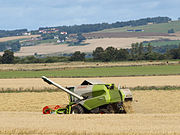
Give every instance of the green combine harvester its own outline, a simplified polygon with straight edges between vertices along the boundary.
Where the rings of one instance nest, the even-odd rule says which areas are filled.
[[[56,113],[57,114],[76,114],[93,113],[97,114],[99,113],[103,114],[104,113],[127,113],[132,112],[131,102],[133,100],[131,91],[128,89],[124,89],[118,88],[113,84],[106,84],[99,80],[87,80],[83,81],[81,85],[73,87],[67,87],[65,88],[47,78],[47,77],[43,76],[42,79],[46,82],[51,85],[53,85],[60,89],[69,94],[70,100],[69,104],[65,106],[58,105],[54,106],[47,106],[43,108],[43,113],[46,114]]]

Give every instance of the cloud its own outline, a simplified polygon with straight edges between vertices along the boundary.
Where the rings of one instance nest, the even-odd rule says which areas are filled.
[[[69,25],[89,23],[111,22],[120,21],[124,21],[146,17],[161,16],[161,15],[176,18],[178,13],[180,9],[179,10],[180,0],[148,0],[150,1],[144,0],[65,0],[13,0],[0,0],[0,29],[9,29],[24,28],[26,27],[30,29],[36,29],[42,26],[50,26]]]

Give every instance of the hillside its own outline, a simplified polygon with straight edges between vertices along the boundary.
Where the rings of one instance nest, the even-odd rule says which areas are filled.
[[[36,54],[43,55],[43,54],[48,55],[57,55],[67,53],[73,53],[76,51],[86,52],[91,53],[97,47],[103,47],[104,49],[110,46],[117,48],[130,48],[132,43],[141,42],[152,43],[153,46],[166,45],[175,45],[179,44],[180,36],[180,21],[171,21],[163,23],[161,22],[158,23],[158,18],[155,18],[157,22],[153,22],[153,18],[149,21],[147,17],[146,19],[142,19],[134,21],[122,22],[118,22],[111,24],[111,29],[105,29],[105,24],[101,24],[95,25],[96,24],[87,25],[83,25],[67,27],[46,28],[46,29],[41,28],[36,32],[40,35],[25,36],[21,36],[11,37],[0,38],[0,42],[5,42],[11,40],[18,40],[40,36],[38,39],[28,40],[24,40],[20,42],[21,46],[20,51],[15,52],[15,56],[27,56]],[[72,34],[67,31],[74,30],[74,28],[81,28],[82,31],[88,29],[86,30],[92,31],[88,33],[82,32],[82,36],[83,36],[87,39],[83,41],[79,41],[78,37],[78,33]],[[94,25],[100,29],[100,27],[104,26],[103,29],[105,30],[98,31],[95,28],[93,32]],[[167,30],[173,29],[175,33],[169,34]],[[135,30],[139,30],[142,32],[127,32]],[[144,25],[138,26],[143,23],[148,25]],[[0,51],[0,55],[4,54]],[[153,43],[154,41],[158,41],[158,45],[157,42]],[[112,27],[119,27],[117,28],[112,28]],[[120,26],[123,24],[124,26]],[[60,31],[64,30],[64,32]],[[59,29],[64,28],[66,29]],[[8,48],[9,46],[5,47]]]
[[[28,36],[13,36],[0,38],[0,42],[4,42],[9,41],[16,40],[29,39],[38,37],[41,35],[32,35]]]
[[[45,55],[50,54],[54,55],[54,54],[58,55],[56,54],[72,53],[76,51],[86,52],[87,53],[91,52],[97,48],[95,47],[100,47],[100,46],[104,48],[104,49],[110,46],[112,46],[118,48],[130,48],[132,43],[147,41],[156,40],[154,39],[159,39],[158,37],[150,38],[152,37],[142,38],[133,37],[131,38],[109,38],[95,39],[91,39],[85,40],[85,42],[84,43],[88,45],[78,46],[68,46],[68,44],[58,44],[58,45],[54,43],[43,43],[38,45],[32,46],[21,47],[20,51],[16,52],[15,51],[15,56],[26,56],[33,55],[36,53],[40,55],[45,54]],[[4,52],[0,52],[0,55],[4,54],[2,53]]]
[[[98,33],[100,32],[104,33],[115,32],[127,32],[127,30],[133,30],[140,29],[145,30],[142,32],[151,32],[164,33],[168,33],[169,28],[170,29],[174,29],[175,33],[176,32],[180,31],[180,21],[172,21],[167,23],[151,24],[140,26],[136,26],[130,27],[132,26],[123,27],[119,28],[107,29],[100,31],[96,32]]]

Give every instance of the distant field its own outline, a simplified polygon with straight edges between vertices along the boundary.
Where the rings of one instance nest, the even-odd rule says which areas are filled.
[[[170,86],[174,87],[173,86],[179,87],[180,85],[180,75],[172,75],[170,76],[151,76],[125,77],[98,77],[100,78],[95,77],[89,78],[85,77],[79,78],[50,78],[50,79],[59,84],[63,86],[73,86],[80,85],[84,80],[88,79],[92,80],[96,79],[101,80],[106,83],[114,83],[117,87],[120,83],[120,86],[131,87],[135,87],[139,86],[143,87],[145,86],[149,87],[153,86],[158,87]],[[39,91],[50,90],[56,88],[53,86],[49,85],[42,80],[40,76],[39,78],[20,78],[4,79],[0,79],[0,91],[26,91]]]
[[[34,71],[1,71],[0,74],[0,78],[38,78],[44,75],[44,76],[51,77],[102,77],[121,76],[141,76],[160,75],[179,75],[180,73],[180,66],[179,64],[177,65],[167,65],[141,66],[136,66],[118,67],[108,67],[90,68],[79,68],[62,70],[52,70]]]
[[[50,43],[56,43],[57,39],[49,39],[45,40],[34,40],[36,41],[23,40],[23,46],[34,46],[39,44]],[[28,44],[29,42],[30,44],[31,45]]]
[[[24,71],[47,70],[54,70],[78,68],[83,68],[87,67],[91,68],[100,67],[106,67],[123,66],[134,66],[157,65],[165,65],[167,64],[165,60],[161,60],[163,61],[130,61],[112,62],[68,62],[50,63],[43,63],[25,64],[0,64],[0,71]],[[174,61],[168,61],[169,64],[178,64],[180,61],[178,60]]]
[[[23,39],[35,37],[39,37],[41,35],[31,35],[29,36],[16,36],[8,37],[0,38],[0,42],[4,42],[12,40]]]
[[[174,21],[167,23],[153,24],[141,26],[131,27],[113,28],[115,29],[106,29],[102,31],[99,31],[104,33],[109,32],[127,32],[128,29],[143,29],[145,33],[146,32],[157,32],[164,33],[168,33],[168,30],[173,28],[175,31],[176,32],[180,31],[180,26],[179,28],[180,24],[180,21]]]
[[[117,38],[113,39],[105,38],[103,39],[98,39],[86,40],[85,43],[89,43],[88,45],[82,46],[69,46],[66,44],[58,44],[48,43],[44,43],[34,46],[21,47],[21,49],[20,51],[15,53],[16,56],[21,56],[34,55],[34,53],[40,54],[44,54],[61,53],[71,53],[76,51],[87,52],[91,52],[96,49],[96,47],[102,46],[100,47],[106,48],[110,46],[116,47],[119,48],[129,48],[131,45],[133,43],[145,41],[149,41],[155,39],[153,38],[146,38],[148,39],[142,38],[143,39],[139,38]]]
[[[180,40],[174,40],[172,41],[153,41],[148,43],[143,43],[144,46],[145,44],[145,46],[149,44],[150,43],[152,47],[153,46],[159,46],[172,45],[180,45]]]
[[[170,37],[174,37],[171,34],[165,33],[148,32],[147,32],[91,32],[93,33],[88,33],[82,34],[88,39],[92,39],[96,38],[94,39],[107,38],[143,38],[141,37],[147,38],[164,37],[168,38]]]
[[[130,38],[111,38],[95,39],[91,39],[85,40],[84,44],[88,44],[89,45],[79,46],[68,46],[68,44],[58,44],[48,43],[44,43],[34,46],[21,47],[21,49],[19,52],[15,52],[15,56],[23,56],[34,55],[34,53],[41,54],[45,54],[62,53],[72,53],[76,51],[87,52],[91,52],[97,48],[98,47],[103,47],[104,49],[111,46],[118,48],[130,48],[132,43],[141,42],[146,41],[157,40],[160,38],[158,37],[152,37],[142,38],[132,37]]]

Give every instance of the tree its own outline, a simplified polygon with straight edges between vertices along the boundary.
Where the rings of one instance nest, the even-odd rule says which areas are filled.
[[[2,63],[5,64],[10,64],[14,62],[14,53],[9,50],[5,50],[7,51],[4,51],[4,53],[2,57]]]
[[[78,42],[81,42],[86,39],[80,32],[79,34],[78,32],[77,37]]]
[[[4,51],[8,49],[12,50],[13,52],[18,51],[20,50],[21,46],[20,42],[19,41],[19,40],[15,41],[12,41],[0,42],[0,51]]]
[[[118,52],[116,48],[112,47],[107,47],[109,48],[106,48],[104,53],[103,56],[103,61],[115,61],[116,59],[116,57]]]
[[[75,54],[74,52],[70,58],[71,61],[84,61],[85,59],[85,53],[81,53],[80,51],[76,51]]]
[[[175,29],[170,29],[169,28],[168,33],[175,33],[174,30]]]
[[[144,50],[143,43],[140,43],[138,47],[138,58],[139,60],[143,60],[144,58]]]
[[[139,45],[138,54],[139,56],[143,55],[144,50],[143,43],[140,43]]]
[[[0,64],[2,64],[2,56],[0,56]]]
[[[129,58],[129,52],[125,49],[119,49],[117,52],[116,60],[121,61],[128,60]]]
[[[134,59],[135,53],[135,44],[133,42],[131,45],[131,55],[132,59]]]
[[[133,44],[135,43],[131,44],[131,59],[133,60],[137,60],[138,59],[139,49],[139,43],[137,43]]]
[[[104,49],[101,47],[97,47],[93,52],[92,56],[93,54],[93,58],[96,62],[96,59],[98,61],[102,61],[103,59],[103,54],[104,56],[103,52],[104,54]]]
[[[147,49],[147,53],[149,54],[152,53],[152,47],[149,42]]]
[[[148,60],[158,60],[162,59],[162,55],[158,53],[154,52],[150,53],[145,54],[145,59]]]
[[[180,59],[180,46],[179,44],[179,48],[175,49],[172,49],[169,51],[170,55],[173,59]]]

